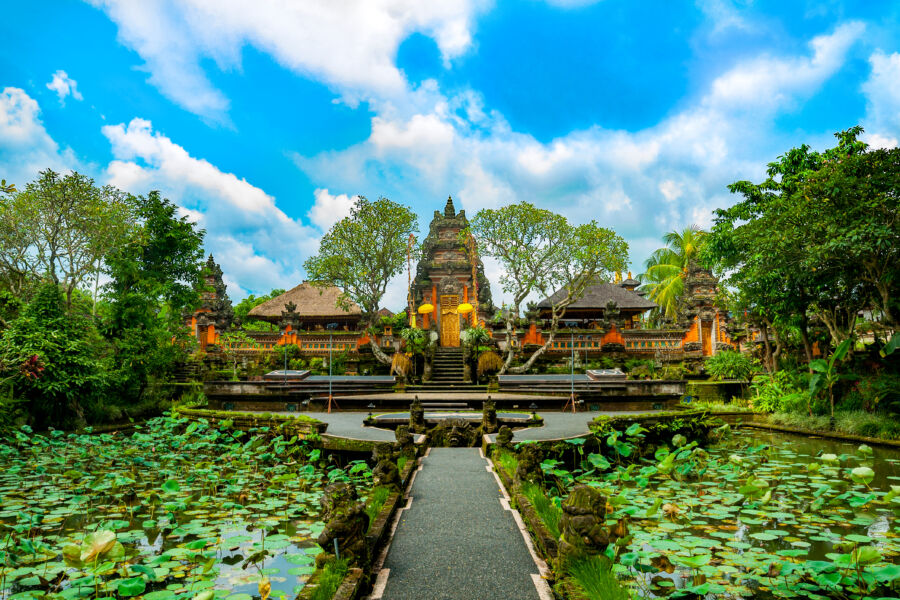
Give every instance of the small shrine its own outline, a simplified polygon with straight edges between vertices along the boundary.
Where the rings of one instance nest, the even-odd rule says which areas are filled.
[[[209,344],[215,344],[217,332],[225,331],[231,325],[234,318],[234,311],[230,300],[226,292],[226,285],[223,280],[223,273],[219,265],[215,262],[214,257],[210,254],[203,271],[203,288],[201,292],[201,305],[192,313],[190,325],[202,348]]]

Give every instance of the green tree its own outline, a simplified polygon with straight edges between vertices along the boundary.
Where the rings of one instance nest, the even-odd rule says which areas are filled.
[[[893,322],[898,278],[898,160],[898,150],[866,152],[866,145],[857,139],[863,129],[857,127],[835,134],[839,144],[819,154],[805,145],[793,149],[769,164],[766,180],[757,184],[739,180],[728,187],[744,198],[730,208],[716,210],[716,221],[704,249],[705,261],[726,274],[726,283],[737,290],[738,307],[760,326],[767,354],[766,368],[776,370],[783,332],[792,326],[799,330],[807,357],[811,361],[811,346],[807,329],[810,316],[817,316],[827,327],[835,347],[853,336],[859,311],[869,305],[879,306],[886,322]],[[776,350],[770,348],[769,331],[775,335]]]
[[[408,237],[418,231],[417,217],[411,209],[383,197],[374,202],[360,196],[348,216],[336,223],[322,238],[318,254],[308,259],[304,265],[310,279],[318,285],[335,285],[343,291],[341,299],[345,306],[351,300],[362,308],[366,330],[373,334],[380,303],[390,280],[401,272],[406,263]],[[384,364],[391,364],[391,359],[374,342],[371,347],[376,358]]]
[[[25,293],[28,286],[46,276],[61,285],[66,298],[66,306],[71,307],[74,291],[88,282],[97,283],[104,255],[123,242],[134,219],[130,196],[111,186],[97,187],[93,180],[76,172],[63,176],[48,169],[21,191],[6,195],[0,203],[0,276],[9,290],[18,295]]]
[[[267,294],[262,295],[258,297],[252,294],[238,303],[234,308],[234,315],[235,321],[239,321],[243,329],[254,331],[274,331],[279,330],[277,326],[271,323],[257,319],[249,318],[248,314],[252,309],[269,300],[285,293],[284,289],[273,289]]]
[[[627,243],[611,230],[600,227],[595,221],[579,226],[570,224],[566,218],[551,211],[524,202],[497,209],[483,209],[476,214],[464,236],[470,232],[475,236],[484,255],[496,258],[503,267],[504,273],[501,277],[502,289],[512,296],[512,304],[503,315],[506,323],[506,357],[500,373],[526,371],[550,347],[559,327],[559,322],[568,306],[583,296],[586,287],[598,279],[608,279],[613,272],[623,270],[627,261]],[[551,307],[551,318],[546,342],[529,357],[523,365],[512,367],[516,350],[511,343],[516,320],[520,317],[522,302],[534,292],[549,298],[557,289],[564,292],[556,296]]]
[[[58,285],[51,280],[39,286],[33,298],[2,336],[3,357],[15,356],[16,360],[4,361],[3,367],[13,384],[13,396],[24,401],[24,405],[37,427],[60,426],[70,427],[96,417],[107,386],[105,361],[106,347],[91,321],[80,311],[67,311]],[[44,368],[38,373],[20,368],[25,357],[36,357],[35,362]]]
[[[684,276],[691,261],[696,260],[699,256],[706,233],[696,225],[691,225],[680,231],[667,232],[663,237],[666,246],[654,251],[645,263],[645,272],[638,277],[648,294],[648,298],[657,303],[659,316],[671,319],[677,316],[678,304],[684,289]]]
[[[197,305],[202,282],[203,232],[184,217],[177,217],[177,207],[154,191],[147,196],[135,198],[138,222],[130,232],[131,241],[115,249],[106,259],[110,281],[104,288],[105,297],[104,334],[113,344],[115,355],[114,380],[121,398],[132,401],[141,398],[150,381],[170,378],[176,362],[184,356],[188,342],[185,313]]]

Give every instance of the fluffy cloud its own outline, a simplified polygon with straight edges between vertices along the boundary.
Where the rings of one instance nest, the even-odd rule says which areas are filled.
[[[40,118],[40,108],[38,102],[21,89],[7,86],[0,94],[0,161],[3,171],[0,175],[9,182],[17,184],[20,188],[35,178],[40,170],[49,168],[59,171],[66,171],[78,167],[78,160],[70,149],[62,149],[46,130]]]
[[[240,68],[240,49],[246,44],[269,54],[283,66],[299,74],[315,77],[334,87],[350,102],[373,95],[390,96],[405,92],[406,82],[393,62],[399,44],[414,31],[433,37],[446,63],[471,46],[471,22],[485,0],[463,0],[456,2],[421,2],[417,0],[373,0],[351,3],[327,1],[289,2],[265,0],[249,3],[242,0],[184,0],[180,2],[115,0],[88,0],[105,11],[118,26],[120,40],[140,54],[150,73],[150,81],[164,94],[188,110],[203,116],[222,119],[228,107],[227,99],[213,87],[200,66],[201,60],[210,58],[223,70]]]
[[[276,206],[275,199],[259,188],[231,173],[224,173],[208,161],[191,156],[187,150],[159,132],[154,132],[151,122],[134,118],[130,123],[106,126],[101,129],[110,142],[115,159],[108,165],[106,173],[109,183],[136,194],[143,194],[155,188],[180,206],[181,213],[207,230],[205,247],[214,254],[232,283],[240,282],[240,289],[231,291],[232,297],[239,297],[246,291],[265,292],[274,287],[291,287],[302,279],[301,270],[302,261],[316,250],[319,235],[317,231],[288,216]]]
[[[795,140],[779,137],[774,122],[778,114],[812,95],[844,64],[848,51],[865,30],[860,23],[848,23],[809,41],[807,53],[793,56],[758,56],[725,69],[693,103],[652,127],[634,132],[592,127],[543,143],[527,134],[513,131],[500,114],[483,112],[477,94],[469,90],[464,98],[444,95],[432,81],[412,91],[414,113],[382,113],[373,118],[370,138],[342,151],[294,157],[299,167],[321,188],[335,187],[381,191],[411,200],[426,225],[428,216],[450,192],[468,212],[522,199],[556,210],[579,222],[595,219],[633,241],[631,254],[636,265],[659,243],[659,231],[692,224],[709,225],[713,208],[731,203],[725,185],[735,180],[762,177],[765,163]],[[455,109],[471,105],[472,111]]]
[[[333,195],[329,193],[328,189],[319,188],[314,191],[315,202],[309,212],[308,216],[311,222],[324,232],[328,231],[335,223],[348,216],[358,197],[345,194]]]
[[[65,104],[65,98],[71,95],[76,100],[81,101],[83,98],[81,94],[77,89],[77,83],[74,79],[70,78],[64,70],[58,70],[54,73],[50,82],[46,84],[47,88],[55,92],[58,95],[61,106]]]
[[[866,126],[871,136],[866,140],[872,145],[878,147],[892,147],[897,145],[897,138],[900,134],[900,53],[887,54],[877,51],[870,56],[871,74],[862,87],[867,100],[867,111]]]

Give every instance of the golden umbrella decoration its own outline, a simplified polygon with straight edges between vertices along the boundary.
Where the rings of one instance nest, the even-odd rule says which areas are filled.
[[[467,302],[466,303],[460,304],[457,309],[460,314],[469,314],[474,310],[474,306]]]
[[[434,312],[434,307],[431,303],[426,303],[418,307],[418,313],[421,314],[426,314]]]

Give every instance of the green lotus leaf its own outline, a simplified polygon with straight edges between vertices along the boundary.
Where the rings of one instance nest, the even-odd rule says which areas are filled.
[[[852,480],[857,483],[867,485],[874,479],[875,473],[870,467],[863,466],[852,469],[850,475]]]
[[[135,577],[131,578],[118,580],[116,589],[120,597],[131,597],[143,594],[146,588],[146,581],[141,577]]]

